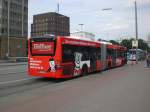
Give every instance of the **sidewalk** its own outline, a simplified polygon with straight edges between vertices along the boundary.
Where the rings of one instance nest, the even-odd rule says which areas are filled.
[[[11,58],[4,60],[0,60],[0,66],[13,66],[16,65],[14,66],[19,65],[23,65],[27,64],[28,60],[27,62],[27,57],[11,57]]]
[[[6,60],[0,60],[0,66],[11,66],[22,65],[26,65],[28,63],[26,62],[10,62]]]

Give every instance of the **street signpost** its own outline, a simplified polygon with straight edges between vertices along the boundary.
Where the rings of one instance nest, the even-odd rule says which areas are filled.
[[[132,43],[132,49],[134,47],[138,48],[138,40],[133,40]]]
[[[138,48],[138,40],[136,39],[137,40],[133,40],[132,43],[132,48],[136,48],[136,64],[138,64],[138,50],[137,52]]]

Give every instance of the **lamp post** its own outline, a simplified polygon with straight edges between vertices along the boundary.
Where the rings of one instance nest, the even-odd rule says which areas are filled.
[[[57,5],[57,11],[59,14],[60,7],[59,2]]]
[[[80,31],[83,31],[83,25],[85,24],[79,24],[80,28],[81,27]]]
[[[24,37],[24,2],[26,1],[22,0],[22,37]]]
[[[105,11],[112,10],[112,8],[106,8],[102,9],[102,11]]]
[[[56,11],[59,15],[60,11],[60,6],[63,2],[63,0],[58,0],[57,7],[57,11]]]
[[[8,6],[7,17],[8,15],[7,24],[8,24],[7,27],[7,37],[8,35],[7,44],[8,44],[7,47],[7,54],[6,55],[8,59],[10,55],[9,52],[10,54],[10,48],[9,50],[10,46],[10,2],[12,1],[8,0]]]
[[[113,9],[111,8],[105,8],[100,10],[104,11],[109,11]],[[109,41],[109,32],[106,32],[106,35],[108,36],[106,36]]]
[[[137,4],[136,0],[134,1],[135,9],[135,34],[136,38],[135,38],[138,43],[138,27],[137,14]],[[138,64],[138,44],[136,47],[136,64]]]

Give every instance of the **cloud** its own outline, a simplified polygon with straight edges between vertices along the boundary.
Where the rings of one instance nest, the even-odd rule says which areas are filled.
[[[150,7],[150,0],[136,0],[138,6],[141,7],[143,7],[149,5]],[[128,1],[126,5],[128,7],[134,6],[134,2],[135,0],[128,0]]]
[[[62,4],[63,5],[69,8],[71,7],[72,8],[77,8],[79,7],[82,8],[80,7],[85,5],[85,2],[80,0],[72,0],[66,1],[64,0]]]
[[[112,21],[103,26],[103,28],[101,28],[101,32],[103,32],[104,30],[104,32],[117,30],[128,29],[129,27],[129,22],[128,21],[124,19],[119,17],[115,17]]]
[[[75,31],[80,28],[78,24],[81,23],[85,24],[84,26],[84,30],[95,33],[96,34],[109,32],[111,36],[112,35],[116,35],[121,33],[125,31],[127,35],[134,35],[134,4],[132,0],[81,0],[42,0],[44,1],[38,0],[29,0],[29,28],[32,21],[32,16],[39,13],[54,11],[56,10],[58,1],[60,4],[60,13],[61,13],[70,17],[71,25],[71,32]],[[138,8],[138,12],[139,32],[140,36],[144,36],[150,33],[149,28],[150,30],[150,23],[148,22],[150,19],[149,13],[150,11],[150,0],[137,0]],[[112,10],[110,11],[102,11],[103,8],[112,8]]]

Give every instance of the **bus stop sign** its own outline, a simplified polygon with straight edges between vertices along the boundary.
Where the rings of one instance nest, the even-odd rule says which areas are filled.
[[[133,40],[132,43],[132,47],[138,47],[138,40]]]

